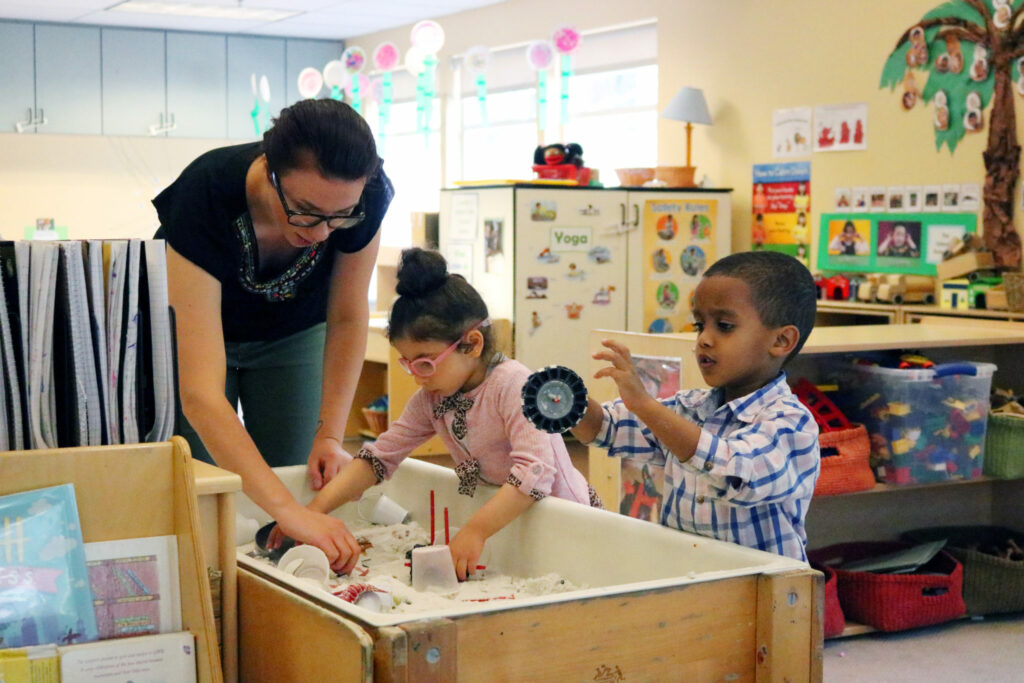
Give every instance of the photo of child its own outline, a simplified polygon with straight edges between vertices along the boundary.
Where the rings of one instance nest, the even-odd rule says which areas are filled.
[[[921,222],[906,222],[880,221],[878,225],[878,234],[879,244],[877,252],[878,256],[892,257],[915,258],[920,257],[920,250]]]
[[[865,255],[869,253],[868,238],[870,231],[870,222],[866,220],[854,220],[835,220],[829,221],[829,232],[830,240],[828,246],[828,255],[847,255],[852,256]]]
[[[678,230],[678,225],[672,214],[667,214],[667,215],[660,217],[657,222],[657,235],[663,240],[670,240],[675,237]]]
[[[680,265],[685,274],[691,276],[696,276],[701,274],[706,265],[706,257],[704,252],[699,246],[690,245],[685,248],[680,257]]]
[[[658,248],[653,252],[651,257],[653,270],[658,273],[667,272],[670,266],[668,253],[662,248]]]
[[[767,229],[764,223],[764,218],[762,213],[757,213],[753,223],[751,236],[753,249],[761,249],[767,240]]]

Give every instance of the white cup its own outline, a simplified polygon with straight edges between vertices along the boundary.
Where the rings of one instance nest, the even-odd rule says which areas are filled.
[[[299,545],[291,548],[283,555],[278,563],[278,568],[301,579],[307,579],[317,582],[322,587],[326,584],[331,574],[329,561],[324,552],[315,546],[309,545]]]
[[[402,523],[408,518],[409,512],[393,500],[381,493],[375,496],[365,496],[360,499],[357,507],[360,517],[369,522],[387,526]]]
[[[443,594],[454,593],[458,588],[458,581],[448,546],[426,546],[413,549],[411,562],[412,566],[412,578],[413,588],[418,591],[431,591]]]

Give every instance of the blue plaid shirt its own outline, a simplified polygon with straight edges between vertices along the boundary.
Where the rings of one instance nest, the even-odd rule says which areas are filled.
[[[792,393],[783,374],[756,391],[722,405],[722,389],[681,391],[660,403],[703,428],[695,454],[682,463],[617,399],[603,404],[603,424],[593,445],[609,449],[609,456],[629,457],[664,467],[665,498],[660,521],[663,525],[806,561],[805,517],[820,469],[817,425],[808,409]]]

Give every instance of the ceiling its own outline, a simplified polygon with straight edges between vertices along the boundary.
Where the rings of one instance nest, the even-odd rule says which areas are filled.
[[[466,10],[499,3],[505,0],[169,0],[174,3],[210,7],[236,7],[295,11],[297,15],[273,21],[258,19],[218,18],[132,12],[111,9],[122,0],[0,0],[0,19],[9,19],[114,26],[314,38],[338,40],[414,23],[422,19],[434,19]]]

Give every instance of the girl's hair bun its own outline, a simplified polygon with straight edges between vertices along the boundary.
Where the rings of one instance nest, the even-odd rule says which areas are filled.
[[[447,264],[443,256],[437,252],[418,248],[411,248],[403,251],[397,275],[396,293],[401,296],[417,298],[427,295],[443,286],[448,278]]]

